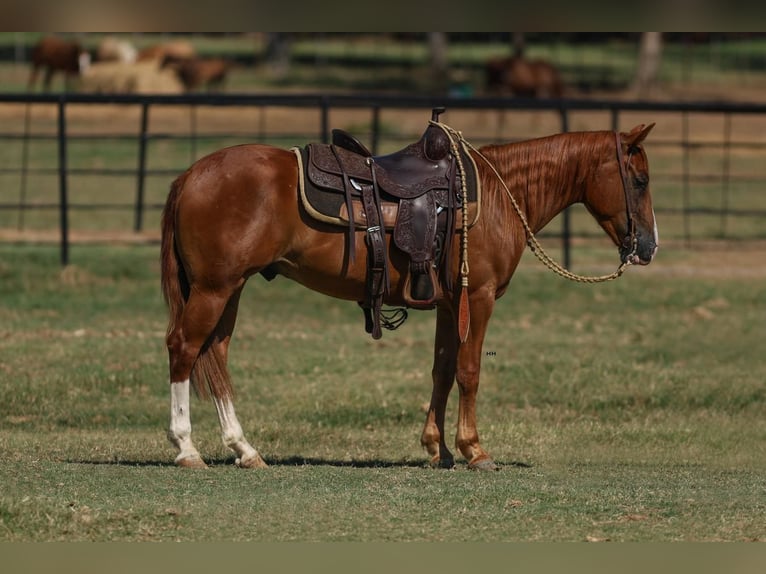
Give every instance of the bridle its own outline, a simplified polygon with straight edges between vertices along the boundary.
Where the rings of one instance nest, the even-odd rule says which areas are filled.
[[[628,232],[622,242],[623,248],[632,250],[626,255],[626,261],[630,262],[636,254],[638,246],[638,239],[636,231],[635,219],[631,205],[631,199],[629,191],[634,189],[628,178],[628,167],[633,154],[632,146],[628,146],[628,154],[626,159],[623,153],[621,140],[619,132],[614,132],[615,137],[617,158],[621,177],[626,206],[627,222]]]

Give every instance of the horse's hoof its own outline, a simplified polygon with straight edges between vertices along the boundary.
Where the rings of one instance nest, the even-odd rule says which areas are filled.
[[[196,456],[190,456],[178,459],[176,459],[175,464],[180,467],[184,468],[197,469],[205,469],[209,467],[206,464],[200,457],[195,455]]]
[[[253,469],[268,468],[267,464],[257,453],[256,455],[244,459],[238,458],[235,461],[236,466],[240,468]]]
[[[471,461],[468,466],[470,470],[487,471],[495,471],[500,469],[495,462],[491,458],[487,457]]]

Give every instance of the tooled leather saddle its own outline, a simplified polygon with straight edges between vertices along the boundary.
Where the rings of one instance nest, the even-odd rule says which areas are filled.
[[[355,256],[356,230],[364,229],[367,248],[367,285],[365,299],[359,303],[365,313],[365,329],[376,339],[381,338],[381,308],[383,299],[389,289],[389,262],[385,234],[392,233],[392,247],[408,255],[410,263],[404,286],[404,298],[407,306],[422,309],[433,308],[444,288],[451,290],[451,278],[447,268],[454,235],[460,223],[457,213],[470,204],[471,225],[478,219],[480,192],[475,164],[469,154],[459,148],[464,174],[460,175],[450,136],[440,127],[431,123],[418,141],[393,154],[375,156],[352,135],[342,130],[334,129],[331,145],[314,143],[294,150],[301,166],[300,196],[306,212],[317,220],[347,227],[347,249],[352,263]],[[436,123],[444,108],[434,108],[431,120]],[[396,328],[401,321],[382,321],[385,328]],[[462,178],[466,181],[464,198]]]

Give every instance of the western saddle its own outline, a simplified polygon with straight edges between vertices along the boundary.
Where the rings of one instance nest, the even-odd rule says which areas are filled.
[[[433,308],[444,289],[451,290],[451,278],[447,268],[454,235],[459,224],[456,213],[470,202],[477,202],[472,221],[478,217],[479,188],[474,163],[469,154],[455,146],[451,135],[437,121],[444,108],[435,108],[429,125],[420,140],[390,155],[375,156],[351,134],[339,129],[332,130],[332,144],[312,144],[294,150],[300,165],[300,195],[307,213],[318,220],[348,227],[347,244],[350,261],[354,261],[356,229],[364,229],[367,248],[367,286],[365,300],[359,303],[364,311],[366,331],[376,339],[381,337],[381,305],[389,289],[389,257],[386,246],[385,232],[392,232],[393,246],[409,256],[409,271],[405,279],[404,298],[407,306],[422,309]],[[383,326],[389,329],[397,328],[406,318],[406,310],[396,310],[390,317],[383,316]],[[460,154],[461,161],[457,161],[455,150]]]

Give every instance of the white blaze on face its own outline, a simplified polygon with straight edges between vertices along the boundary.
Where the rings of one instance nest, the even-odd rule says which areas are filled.
[[[654,223],[654,227],[653,229],[654,235],[654,239],[655,247],[652,254],[652,258],[653,258],[657,251],[659,244],[659,237],[657,224],[656,217],[654,210],[652,210]]]

